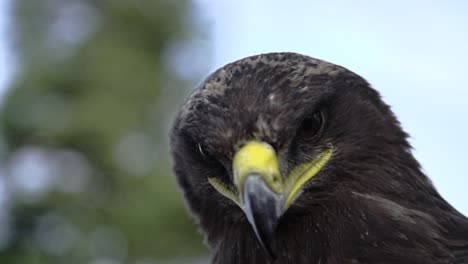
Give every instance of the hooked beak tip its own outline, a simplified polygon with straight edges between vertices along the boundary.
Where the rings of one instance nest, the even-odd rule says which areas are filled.
[[[277,224],[283,212],[284,204],[284,196],[276,193],[270,189],[259,174],[252,174],[246,177],[244,184],[242,201],[243,209],[261,245],[274,260],[276,257],[274,252]]]

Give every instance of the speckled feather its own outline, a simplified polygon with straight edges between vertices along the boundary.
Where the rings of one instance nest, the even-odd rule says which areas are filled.
[[[437,192],[412,155],[406,134],[390,109],[381,99],[379,94],[364,79],[342,67],[295,53],[271,53],[246,58],[227,65],[210,75],[189,97],[176,117],[171,134],[171,145],[175,174],[188,206],[199,226],[212,253],[213,263],[295,263],[468,263],[468,220],[447,203]],[[305,187],[304,192],[280,220],[275,246],[277,260],[270,259],[261,248],[244,214],[233,202],[220,195],[207,181],[207,177],[216,177],[228,185],[232,180],[231,163],[233,154],[241,143],[254,138],[270,143],[278,152],[282,174],[286,175],[295,166],[314,157],[324,144],[331,143],[336,147],[331,160]],[[324,111],[326,118],[323,134],[314,138],[300,132],[301,122],[316,110]],[[202,157],[198,151],[198,145],[202,146],[208,157]]]

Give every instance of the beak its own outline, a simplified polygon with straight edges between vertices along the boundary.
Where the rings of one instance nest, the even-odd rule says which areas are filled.
[[[269,188],[260,174],[251,174],[246,177],[243,188],[242,208],[246,215],[256,235],[258,240],[262,246],[270,255],[274,260],[276,257],[273,251],[276,232],[277,223],[283,212],[284,202],[284,196],[276,193]]]
[[[246,215],[262,247],[274,258],[273,249],[276,233],[277,223],[284,210],[285,198],[283,193],[284,185],[279,170],[279,166],[275,150],[268,144],[262,142],[252,141],[243,146],[235,155],[233,161],[234,179],[234,183],[239,193],[240,206]]]
[[[208,180],[215,189],[223,195],[236,203],[244,212],[253,229],[258,240],[261,245],[274,260],[275,258],[275,251],[276,231],[279,219],[301,193],[303,186],[307,182],[320,171],[330,159],[332,155],[333,149],[331,145],[313,160],[300,165],[293,169],[284,180],[280,173],[278,159],[275,151],[273,147],[267,143],[256,141],[249,141],[243,147],[238,150],[233,159],[233,178],[234,186],[226,184],[214,177],[209,177]]]

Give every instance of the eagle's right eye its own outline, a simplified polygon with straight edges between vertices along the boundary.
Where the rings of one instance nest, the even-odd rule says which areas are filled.
[[[199,143],[198,142],[197,147],[200,158],[207,167],[205,168],[209,169],[210,173],[212,173],[208,176],[212,177],[214,176],[225,184],[232,184],[230,177],[228,172],[227,174],[226,168],[215,155],[212,154],[205,148]]]
[[[202,147],[200,143],[198,143],[198,147],[197,145],[198,151],[203,159],[204,160],[209,163],[215,163],[216,161],[216,159],[207,151]]]

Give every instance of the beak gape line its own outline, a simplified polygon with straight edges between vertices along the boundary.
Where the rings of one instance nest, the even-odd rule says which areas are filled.
[[[243,210],[253,229],[261,246],[267,251],[272,258],[275,258],[274,251],[274,245],[278,220],[291,205],[301,194],[303,186],[322,169],[332,156],[333,148],[329,144],[326,149],[313,160],[300,165],[293,169],[291,172],[284,180],[280,173],[278,159],[275,151],[273,147],[267,143],[256,141],[250,141],[237,151],[233,159],[233,164],[234,186],[228,186],[216,178],[210,176],[208,179],[211,185],[219,192],[226,197],[233,201]]]

